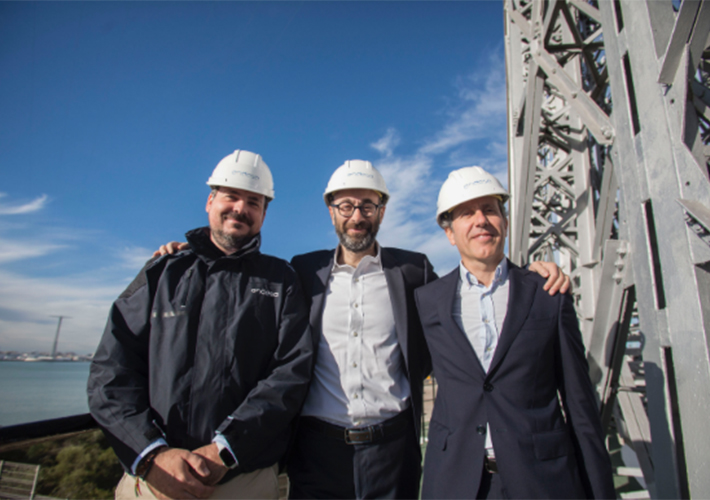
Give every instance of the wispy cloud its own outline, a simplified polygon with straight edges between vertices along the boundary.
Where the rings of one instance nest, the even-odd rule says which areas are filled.
[[[395,128],[391,127],[390,126],[384,136],[377,141],[371,144],[371,147],[381,153],[384,157],[388,157],[392,156],[393,151],[400,142],[399,134],[397,132]]]
[[[453,83],[455,94],[443,112],[446,119],[438,131],[421,141],[421,146],[409,154],[398,154],[396,150],[400,142],[396,128],[389,128],[385,135],[370,145],[383,156],[376,164],[386,180],[391,195],[379,239],[383,244],[417,250],[427,254],[440,275],[447,272],[458,264],[459,256],[435,221],[436,204],[439,188],[451,170],[464,166],[479,165],[498,176],[504,183],[507,171],[505,81],[502,47],[480,64],[475,71]]]
[[[50,244],[36,241],[22,240],[13,240],[0,237],[0,264],[26,259],[40,257],[64,247],[64,245]]]
[[[420,150],[421,154],[439,154],[448,152],[475,139],[487,139],[500,140],[500,134],[502,130],[504,140],[506,112],[504,65],[499,52],[492,52],[488,60],[483,63],[484,67],[464,77],[460,77],[455,85],[459,93],[451,109],[447,113],[450,119],[442,129],[426,142]]]
[[[48,196],[44,194],[39,197],[29,202],[21,204],[9,205],[0,202],[0,215],[15,215],[33,213],[42,210],[48,202]],[[7,196],[6,193],[0,193],[0,198]]]
[[[56,227],[45,227],[27,221],[22,216],[43,211],[46,206],[47,196],[43,195],[28,203],[0,203],[0,350],[39,351],[51,352],[59,314],[67,317],[63,323],[59,345],[59,351],[92,352],[98,343],[111,303],[153,252],[141,247],[124,247],[105,258],[84,267],[82,262],[77,266],[79,273],[69,271],[65,259],[76,258],[76,252],[69,251],[80,245],[94,247],[100,234],[75,228],[69,230]],[[7,198],[8,194],[0,193],[0,198]],[[12,218],[12,223],[3,223]]]
[[[55,333],[58,314],[68,317],[63,323],[58,347],[61,352],[70,350],[81,353],[93,352],[98,343],[110,304],[126,285],[125,283],[115,283],[111,286],[106,286],[98,276],[63,276],[55,278],[34,278],[0,269],[0,301],[3,305],[0,311],[0,350],[30,350],[51,351]]]
[[[144,266],[146,262],[152,255],[154,250],[150,250],[143,247],[125,247],[115,253],[114,258],[119,262],[124,269],[129,269],[135,271],[139,270]]]

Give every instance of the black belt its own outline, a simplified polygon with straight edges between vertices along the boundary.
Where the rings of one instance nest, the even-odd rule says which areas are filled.
[[[487,472],[492,473],[498,473],[498,469],[497,464],[495,457],[491,457],[487,456],[484,459],[484,467]]]
[[[374,443],[391,436],[400,433],[405,430],[411,417],[410,410],[405,410],[397,415],[378,424],[360,428],[345,428],[322,420],[315,417],[301,417],[300,421],[300,425],[335,439],[343,440],[347,444],[365,444]]]

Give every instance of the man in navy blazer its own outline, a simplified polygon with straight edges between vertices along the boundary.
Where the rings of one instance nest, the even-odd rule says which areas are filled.
[[[543,290],[544,281],[536,274],[513,265],[503,256],[507,227],[504,204],[509,195],[495,178],[479,167],[469,167],[452,172],[440,190],[436,217],[450,241],[460,251],[461,263],[452,273],[414,292],[438,386],[425,460],[422,498],[615,498],[610,460],[605,448],[594,389],[589,378],[584,348],[571,296],[567,294],[551,296]]]

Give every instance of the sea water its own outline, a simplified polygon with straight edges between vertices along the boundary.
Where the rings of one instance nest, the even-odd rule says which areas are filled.
[[[0,426],[5,426],[73,415],[87,413],[88,407],[86,389],[90,363],[86,362],[35,362],[1,361],[0,366]]]

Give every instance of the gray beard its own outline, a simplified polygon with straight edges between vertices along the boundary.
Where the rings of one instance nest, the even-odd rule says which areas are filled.
[[[353,238],[337,229],[336,230],[340,243],[345,249],[355,253],[359,253],[369,249],[375,241],[378,227],[370,230],[365,236],[360,239]]]

